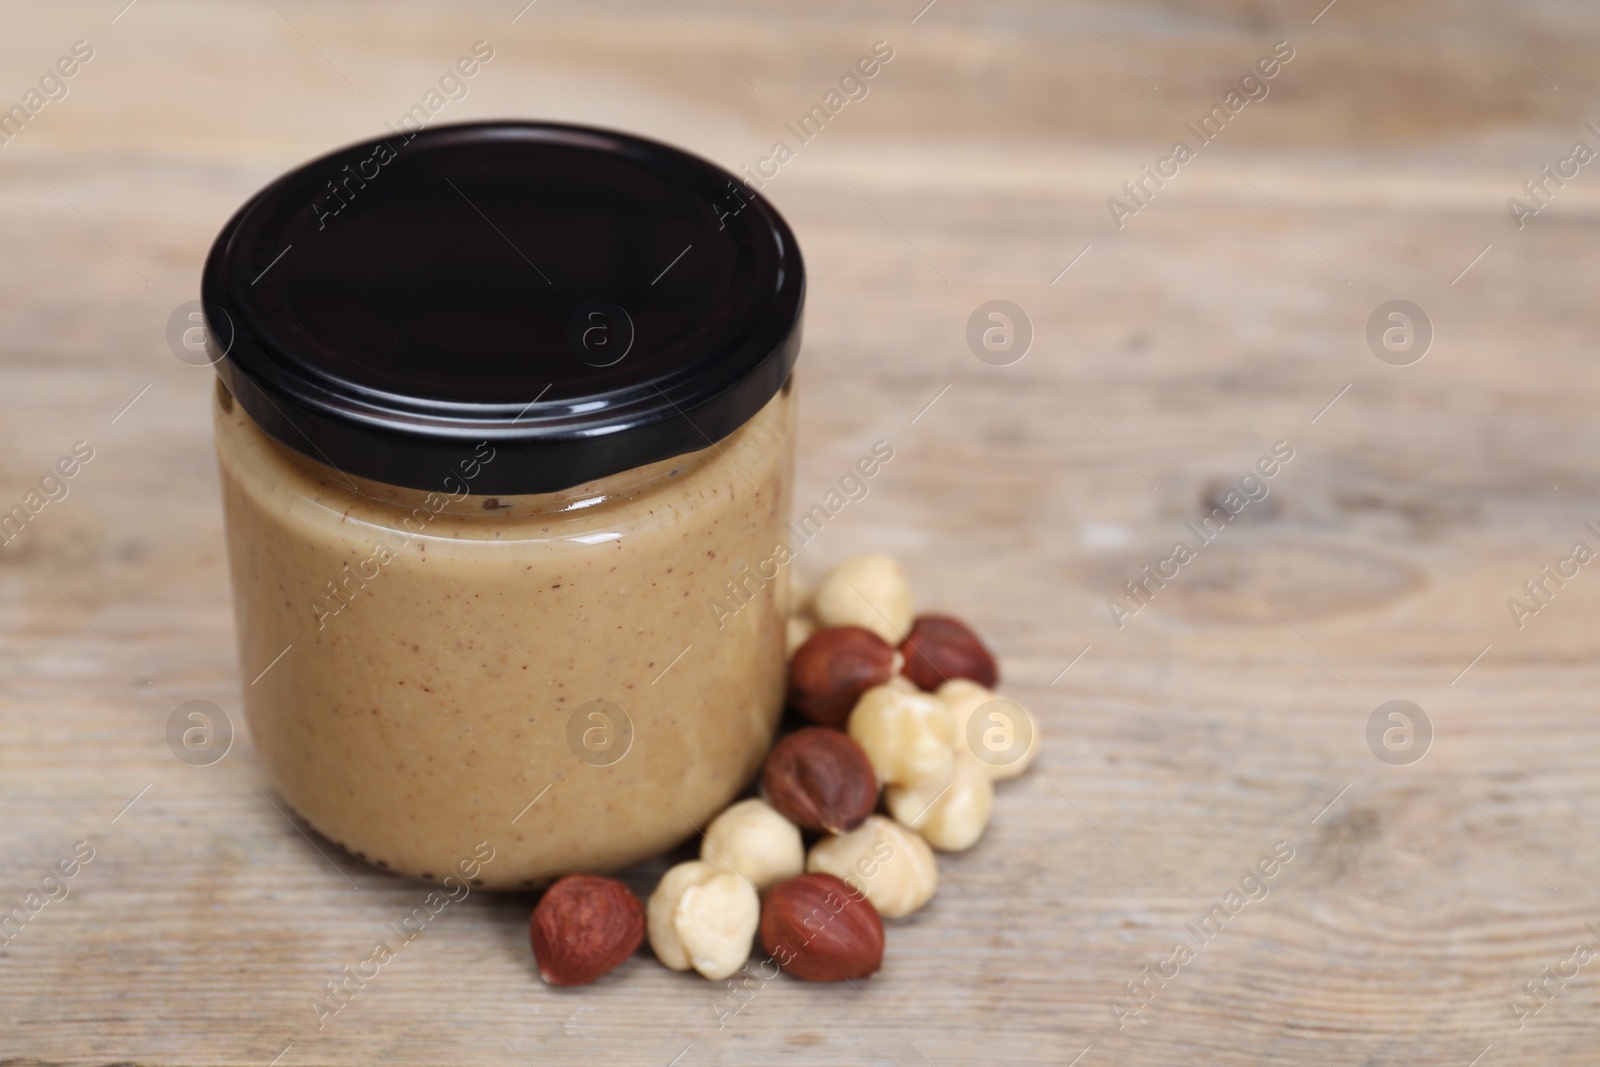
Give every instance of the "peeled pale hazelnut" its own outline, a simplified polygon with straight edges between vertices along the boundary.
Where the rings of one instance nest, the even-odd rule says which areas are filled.
[[[803,646],[816,630],[815,621],[808,616],[800,615],[795,615],[788,618],[786,624],[786,657],[791,660],[799,648]]]
[[[692,964],[687,951],[676,929],[675,912],[682,895],[687,889],[708,879],[718,872],[709,865],[699,861],[690,861],[673,866],[665,873],[647,902],[647,924],[648,936],[652,949],[659,960],[670,969],[681,971],[690,969]]]
[[[735,973],[748,960],[753,938],[759,924],[760,900],[753,886],[740,874],[693,860],[669,869],[646,906],[649,941],[658,958],[672,970],[694,969],[706,978],[721,980]]]
[[[969,680],[953,680],[939,687],[935,696],[952,711],[955,748],[974,757],[991,780],[1012,779],[1024,773],[1037,757],[1041,742],[1037,721],[1026,708],[1009,698],[1001,697]]]
[[[585,875],[569,875],[557,881],[545,893],[531,915],[530,940],[541,978],[550,985],[571,986],[588,984],[608,973],[635,953],[645,937],[645,909],[633,892],[616,879]]]
[[[959,620],[948,616],[924,615],[916,618],[907,638],[899,648],[905,659],[903,673],[925,691],[936,691],[942,683],[955,679],[968,679],[991,689],[998,683],[998,669],[994,657],[972,630]]]
[[[911,787],[891,786],[886,792],[886,804],[892,816],[902,824],[921,833],[933,848],[948,852],[962,851],[974,845],[984,831],[992,811],[995,790],[981,762],[964,752],[957,755],[951,780],[943,785],[928,785]]]
[[[866,897],[833,875],[817,873],[800,876],[772,888],[763,902],[759,936],[763,947],[783,971],[806,981],[838,981],[868,978],[880,969],[884,947],[884,930],[878,914]]]
[[[884,684],[894,677],[897,652],[873,631],[857,626],[839,626],[816,631],[793,655],[790,666],[787,701],[802,717],[821,725],[839,727],[845,723],[860,696],[868,689]]]
[[[747,962],[759,923],[760,900],[753,886],[740,875],[730,872],[721,872],[706,882],[686,890],[675,911],[674,921],[680,938],[696,971],[711,980],[721,980],[738,971]]]
[[[950,709],[941,701],[925,694],[908,692],[894,686],[884,685],[868,690],[859,700],[848,721],[847,731],[867,755],[879,781],[887,784],[912,785],[949,781],[953,764],[954,724]]]
[[[869,555],[847,559],[831,570],[818,586],[813,601],[813,611],[820,624],[826,627],[852,625],[872,630],[892,645],[900,645],[912,624],[912,602],[908,583],[899,562],[886,555]]]
[[[841,731],[824,727],[805,727],[781,739],[769,753],[763,770],[762,789],[766,799],[776,811],[803,829],[836,833],[852,830],[876,808],[879,787],[872,764],[859,746]]]
[[[800,829],[763,800],[749,799],[733,805],[716,817],[706,829],[701,850],[701,860],[713,867],[732,870],[744,876],[759,892],[804,871],[804,849]]]
[[[828,837],[814,845],[807,859],[807,872],[832,874],[863,893],[883,918],[899,918],[914,912],[932,898],[937,888],[937,868],[933,852],[926,841],[918,834],[881,815],[871,815],[859,828],[846,834]]]

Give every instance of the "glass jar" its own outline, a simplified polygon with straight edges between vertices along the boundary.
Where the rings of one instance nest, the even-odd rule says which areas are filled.
[[[502,889],[540,884],[564,873],[624,868],[691,837],[756,775],[782,708],[794,403],[792,384],[804,287],[800,254],[783,219],[711,164],[658,144],[606,131],[500,122],[440,129],[345,149],[285,176],[252,199],[220,234],[207,264],[202,295],[220,377],[214,412],[247,721],[266,773],[285,802],[331,841],[385,869],[435,881],[477,857],[477,882]]]

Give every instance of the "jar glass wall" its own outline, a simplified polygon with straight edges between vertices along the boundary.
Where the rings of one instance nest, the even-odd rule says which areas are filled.
[[[506,888],[539,884],[563,872],[613,870],[655,855],[689,836],[752,780],[781,710],[789,575],[769,562],[785,554],[796,401],[788,384],[742,427],[713,446],[552,493],[490,496],[472,488],[499,456],[492,444],[464,449],[456,474],[431,491],[398,487],[343,473],[269,438],[219,382],[214,412],[247,719],[259,757],[281,797],[323,835],[379,867],[425,879],[440,879],[485,841],[495,853],[478,875],[483,885]]]

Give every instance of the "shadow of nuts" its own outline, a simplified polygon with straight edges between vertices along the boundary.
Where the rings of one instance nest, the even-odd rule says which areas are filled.
[[[908,637],[900,648],[904,658],[903,674],[923,690],[931,692],[947,681],[955,679],[968,679],[991,690],[998,682],[998,669],[994,657],[972,630],[959,620],[947,616],[925,615],[917,618]]]
[[[881,637],[869,630],[856,626],[840,626],[816,631],[796,651],[790,665],[788,703],[801,716],[819,725],[841,727],[847,719],[856,701],[865,690],[887,683],[893,674],[894,649]]]
[[[771,806],[802,829],[839,834],[857,827],[876,808],[879,786],[872,765],[863,750],[845,733],[828,727],[805,727],[781,739],[767,755],[761,786]]]
[[[884,950],[884,929],[878,913],[865,898],[832,874],[806,874],[780,884],[769,891],[763,904],[759,931],[762,946],[783,971],[806,981],[829,982],[871,977],[880,969]]]
[[[616,968],[639,948],[646,932],[644,907],[632,891],[615,879],[586,875],[568,875],[550,886],[533,911],[530,927],[530,939],[541,978],[550,985],[575,986],[589,984]]]

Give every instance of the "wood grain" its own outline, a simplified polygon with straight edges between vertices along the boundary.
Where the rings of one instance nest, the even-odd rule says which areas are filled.
[[[916,4],[640,3],[506,3],[205,5],[175,0],[8,9],[0,39],[0,103],[20,94],[79,38],[97,55],[0,156],[0,511],[80,439],[96,458],[0,555],[0,912],[17,905],[83,839],[95,858],[0,951],[0,1064],[702,1063],[957,1064],[1592,1064],[1599,993],[1587,967],[1519,1027],[1508,1001],[1599,924],[1600,580],[1583,570],[1518,630],[1505,604],[1600,519],[1596,280],[1600,177],[1584,169],[1520,232],[1504,201],[1592,132],[1600,21],[1586,4],[1340,0],[1234,0],[1208,5],[940,1],[917,17]],[[214,767],[183,766],[164,741],[168,714],[191,698],[238,710],[239,692],[206,400],[211,378],[166,351],[167,315],[194,294],[206,245],[234,207],[276,173],[398,116],[476,39],[492,41],[497,56],[439,121],[522,114],[618,125],[682,144],[732,167],[753,161],[877,39],[894,43],[896,59],[766,190],[800,234],[811,271],[797,500],[815,500],[878,438],[897,456],[800,559],[808,577],[849,553],[886,549],[905,559],[921,602],[968,617],[1003,655],[1004,689],[1036,710],[1048,740],[1035,771],[1000,790],[993,827],[974,851],[944,860],[937,900],[891,930],[884,973],[854,989],[770,982],[718,1028],[720,988],[638,957],[594,988],[555,992],[538,983],[527,944],[528,897],[475,895],[451,907],[321,1031],[309,1000],[418,902],[424,890],[362,866],[275,812],[246,736]],[[1104,204],[1280,39],[1297,51],[1272,88],[1118,231]],[[1120,630],[1105,605],[1278,440],[1296,451],[1271,488]],[[1119,1031],[1108,1006],[1281,840],[1296,851],[1279,876]],[[1379,363],[1362,339],[1372,309],[1394,297],[1423,305],[1438,333],[1428,357],[1407,368]],[[1021,363],[991,368],[965,347],[967,316],[993,297],[1022,304],[1037,335]],[[1372,709],[1399,697],[1425,708],[1437,737],[1415,766],[1381,764],[1363,737]],[[645,893],[666,860],[629,876]]]

